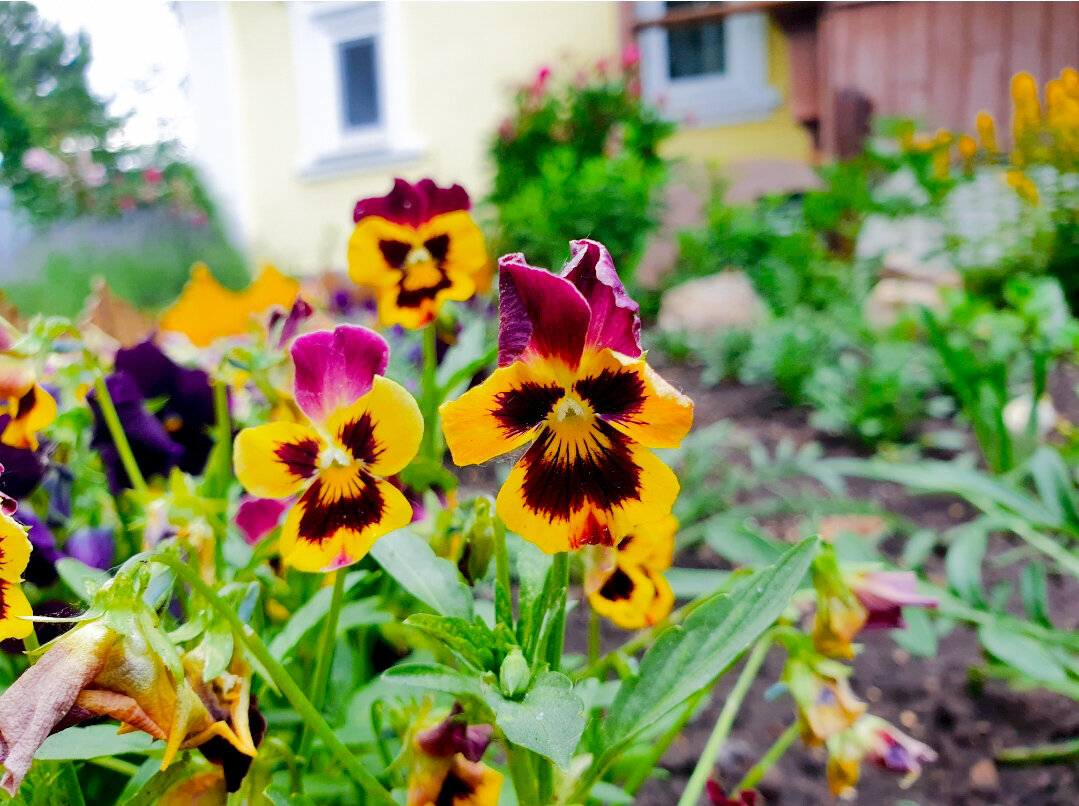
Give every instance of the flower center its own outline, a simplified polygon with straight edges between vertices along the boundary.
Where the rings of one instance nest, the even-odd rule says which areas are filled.
[[[350,467],[354,462],[353,457],[347,451],[340,447],[332,444],[322,449],[320,453],[318,462],[319,468],[323,470],[334,467]]]
[[[582,420],[590,417],[591,411],[580,399],[573,395],[567,395],[554,407],[552,414],[556,422],[569,425],[580,424]]]
[[[409,252],[406,259],[406,266],[410,267],[422,263],[432,261],[432,257],[429,251],[426,247],[421,245],[413,247]]]

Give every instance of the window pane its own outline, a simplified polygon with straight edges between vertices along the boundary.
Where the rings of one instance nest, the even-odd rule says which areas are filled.
[[[347,42],[340,45],[345,124],[346,128],[360,127],[377,124],[378,115],[377,79],[375,57],[375,41],[372,37]]]
[[[672,79],[719,73],[725,72],[725,48],[724,27],[722,22],[668,29],[669,74]],[[669,2],[665,5],[668,13],[716,5],[716,3]]]

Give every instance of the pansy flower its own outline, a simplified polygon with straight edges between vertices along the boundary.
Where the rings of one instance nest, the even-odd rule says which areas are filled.
[[[4,512],[0,512],[0,640],[11,638],[20,639],[28,637],[33,629],[33,623],[27,619],[33,614],[30,605],[20,586],[22,576],[29,562],[32,547],[24,527]]]
[[[629,534],[636,525],[658,520],[669,513],[680,488],[676,476],[649,448],[677,448],[692,423],[692,402],[655,373],[644,360],[640,344],[638,306],[627,295],[605,246],[591,240],[572,241],[572,257],[559,276],[528,265],[520,253],[500,259],[499,367],[486,381],[441,408],[446,440],[457,465],[477,464],[531,443],[497,495],[496,507],[506,526],[550,554],[591,545],[614,546],[617,535]]]
[[[423,430],[423,418],[414,399],[402,386],[383,376],[388,360],[388,345],[377,333],[358,326],[341,326],[332,331],[318,331],[297,337],[290,348],[295,369],[294,398],[310,423],[277,422],[245,429],[236,437],[234,459],[237,478],[252,496],[280,499],[300,495],[283,522],[280,543],[281,559],[299,570],[334,570],[363,558],[377,538],[412,521],[412,508],[402,493],[384,478],[400,472],[417,453]]]
[[[488,261],[482,234],[468,212],[470,205],[468,194],[459,184],[440,189],[430,178],[414,184],[397,178],[389,195],[359,200],[354,209],[355,228],[348,245],[349,273],[353,282],[373,288],[377,301],[380,321],[387,326],[396,324],[415,329],[431,323],[446,300],[466,300],[474,294],[487,269]]]
[[[585,585],[590,605],[595,611],[623,629],[637,629],[654,625],[670,614],[674,601],[674,594],[662,572],[671,566],[673,555],[674,537],[677,527],[677,519],[670,515],[654,523],[641,525],[619,540],[617,549],[600,549],[600,558],[587,577]]]
[[[20,359],[4,354],[0,359],[0,415],[6,417],[0,436],[0,442],[13,448],[37,449],[39,442],[36,434],[56,420],[57,406],[53,396],[37,383],[33,372]]]
[[[810,745],[819,745],[852,726],[866,713],[867,705],[855,696],[848,682],[850,669],[835,661],[820,658],[811,664],[803,660],[793,659],[788,661],[783,677],[794,700],[802,722],[804,742]]]
[[[898,571],[874,570],[857,572],[849,581],[854,594],[867,612],[865,628],[901,629],[905,626],[901,610],[906,607],[936,608],[938,603],[935,597],[918,594],[917,589],[917,578],[913,571]]]
[[[937,754],[932,748],[900,731],[885,720],[873,715],[865,715],[850,728],[830,738],[826,744],[829,756],[827,768],[827,775],[831,791],[837,795],[844,795],[854,789],[860,777],[861,761],[866,760],[883,769],[904,775],[899,786],[907,789],[921,774],[922,764],[936,760]]]
[[[759,803],[758,792],[751,790],[742,790],[733,798],[727,797],[719,783],[711,778],[706,785],[706,790],[710,803],[714,806],[755,806]]]
[[[494,730],[488,725],[468,725],[457,705],[444,721],[428,729],[417,731],[412,740],[413,765],[408,782],[407,806],[497,806],[504,778],[501,774],[481,762]]]

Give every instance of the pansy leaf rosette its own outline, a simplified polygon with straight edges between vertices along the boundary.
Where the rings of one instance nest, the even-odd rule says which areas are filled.
[[[295,368],[294,401],[311,423],[277,422],[246,428],[236,437],[234,459],[237,478],[249,493],[264,498],[282,499],[297,496],[282,524],[279,552],[286,564],[303,571],[325,571],[344,567],[364,557],[378,537],[409,524],[413,510],[403,494],[384,478],[400,472],[418,452],[424,424],[416,401],[402,386],[384,376],[389,351],[386,342],[370,329],[341,325],[333,331],[317,331],[296,338],[290,350]]]
[[[680,488],[675,473],[648,449],[677,447],[692,424],[692,402],[655,373],[645,361],[640,344],[638,305],[627,295],[605,246],[592,240],[571,241],[572,256],[559,276],[527,264],[522,253],[500,258],[499,368],[483,383],[440,408],[446,440],[457,465],[477,464],[531,443],[497,495],[496,507],[506,526],[550,554],[589,545],[612,546],[617,536],[629,533],[635,525],[658,520],[669,513]]]
[[[443,189],[428,178],[414,184],[398,178],[387,196],[364,199],[356,204],[353,217],[356,224],[348,245],[349,274],[355,283],[372,288],[376,297],[381,324],[415,329],[430,324],[446,300],[464,301],[474,295],[489,265],[483,235],[469,213],[470,201],[467,193],[459,184]]]

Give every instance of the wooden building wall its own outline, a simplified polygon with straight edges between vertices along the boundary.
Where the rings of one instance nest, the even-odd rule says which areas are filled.
[[[1016,72],[1029,71],[1042,85],[1066,66],[1079,68],[1079,2],[881,2],[877,3],[825,3],[817,6],[817,19],[792,27],[792,63],[792,74],[807,70],[815,80],[796,83],[794,105],[803,121],[818,120],[821,147],[828,152],[836,152],[837,135],[835,99],[838,92],[854,88],[869,97],[875,116],[904,116],[924,121],[931,129],[941,126],[972,132],[975,114],[985,108],[995,117],[1001,135],[1010,130],[1010,78]]]

